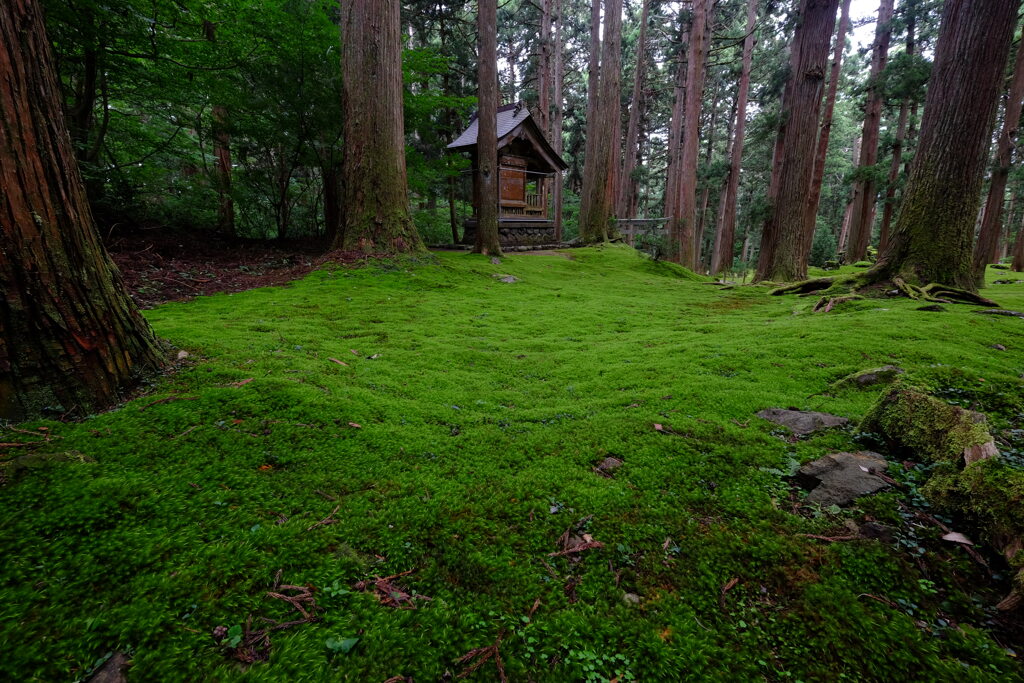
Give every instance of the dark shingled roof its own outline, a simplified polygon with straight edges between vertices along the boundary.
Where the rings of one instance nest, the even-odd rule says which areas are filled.
[[[528,108],[520,103],[502,106],[497,111],[497,137],[499,140],[531,116]],[[478,116],[474,114],[469,126],[456,140],[447,146],[449,150],[474,146],[477,142],[478,128]]]
[[[528,108],[522,102],[503,106],[497,110],[497,137],[499,148],[508,142],[502,140],[525,124],[531,129],[531,136],[541,148],[540,152],[542,156],[548,159],[552,166],[553,170],[557,168],[565,169],[569,167],[553,149],[536,123],[532,118]],[[456,140],[447,146],[448,149],[468,149],[476,146],[478,133],[478,118],[475,113],[466,130],[462,132]]]

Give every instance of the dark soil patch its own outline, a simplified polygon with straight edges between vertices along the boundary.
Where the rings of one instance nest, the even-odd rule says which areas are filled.
[[[218,292],[235,292],[261,287],[285,284],[298,279],[328,261],[348,265],[358,265],[378,256],[344,251],[325,252],[322,242],[310,240],[271,243],[258,240],[231,238],[207,231],[158,228],[136,228],[131,230],[116,231],[106,235],[106,246],[123,275],[128,292],[141,308],[149,308],[170,301],[181,301]]]

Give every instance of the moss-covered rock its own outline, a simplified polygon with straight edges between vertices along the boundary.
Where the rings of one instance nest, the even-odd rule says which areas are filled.
[[[1002,550],[1014,539],[1024,538],[1024,471],[1011,467],[999,459],[989,458],[975,463],[958,472],[952,467],[945,468],[931,477],[922,491],[932,504],[944,510],[962,515],[980,528],[986,536],[986,540]],[[1007,559],[1020,567],[1024,567],[1024,554],[1019,547]]]
[[[986,447],[992,440],[983,415],[947,404],[914,387],[898,382],[891,387],[872,408],[861,423],[861,430],[876,433],[883,437],[891,449],[909,451],[918,458],[929,461],[948,462],[959,462],[966,452],[971,453],[978,450],[989,451]]]
[[[905,371],[898,367],[893,365],[886,365],[881,367],[863,370],[847,376],[835,382],[832,386],[837,389],[846,388],[862,388],[880,384],[889,384],[895,381]]]
[[[983,539],[999,551],[1016,572],[1010,593],[997,607],[1002,610],[1014,610],[1024,603],[1024,471],[1013,468],[995,457],[972,463],[959,473],[951,465],[934,474],[922,490],[926,498],[939,509],[962,516],[981,531]]]

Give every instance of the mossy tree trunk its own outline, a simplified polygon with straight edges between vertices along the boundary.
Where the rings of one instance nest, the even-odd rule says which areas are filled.
[[[333,247],[368,252],[403,252],[423,249],[422,242],[411,218],[408,197],[404,137],[399,0],[346,0],[341,3],[342,75],[345,153],[342,169],[342,184],[344,200],[344,219],[342,231],[335,239]]]
[[[969,291],[977,291],[972,266],[972,242],[993,123],[1020,0],[948,0],[944,6],[917,149],[889,244],[869,274],[874,280],[899,277],[909,282],[938,283]]]
[[[984,277],[986,266],[998,260],[1000,236],[1002,224],[1003,207],[1015,143],[1024,100],[1024,39],[1018,47],[1012,78],[1006,95],[1003,127],[998,139],[995,164],[991,177],[989,191],[984,209],[981,228],[974,251],[973,262],[977,287],[984,287]]]
[[[773,204],[764,225],[756,280],[791,281],[806,278],[807,268],[803,256],[805,248],[804,219],[814,165],[818,126],[828,54],[839,0],[802,0],[791,51],[790,74],[783,96],[783,111],[776,149],[778,168],[773,188],[768,191]]]
[[[114,404],[139,376],[160,367],[164,361],[152,331],[125,292],[119,272],[109,258],[97,235],[58,98],[59,89],[40,8],[34,0],[5,0],[0,5],[0,189],[0,291],[0,418],[18,420],[37,416],[47,407],[80,414]]]
[[[495,255],[501,255],[498,224],[499,174],[497,151],[497,102],[498,98],[497,61],[496,0],[478,0],[478,103],[477,168],[477,185],[479,189],[478,222],[474,252]]]

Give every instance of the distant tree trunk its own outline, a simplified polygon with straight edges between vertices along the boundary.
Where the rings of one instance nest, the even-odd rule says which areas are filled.
[[[695,270],[701,271],[705,270],[705,257],[707,250],[704,245],[705,221],[710,196],[711,184],[705,183],[700,195],[695,211],[694,258],[696,265]],[[721,91],[720,82],[716,82],[711,103],[709,120],[706,127],[702,131],[706,141],[704,158],[703,162],[706,167],[710,166],[714,153]],[[730,109],[730,114],[728,128],[726,135],[727,139],[731,138],[732,114]],[[710,22],[708,28],[707,42],[710,43]]]
[[[580,214],[580,237],[586,243],[604,242],[609,236],[609,224],[615,213],[616,185],[618,160],[612,158],[619,146],[614,142],[619,129],[620,107],[621,22],[622,0],[606,0],[604,18],[604,39],[601,46],[599,85],[599,94],[593,111],[594,119],[587,121],[587,139],[594,140],[591,155],[585,162],[584,183]]]
[[[500,174],[497,155],[497,110],[498,106],[496,0],[478,0],[478,130],[476,151],[477,155],[477,185],[479,189],[478,222],[474,252],[501,256],[500,240],[498,226],[498,210],[499,196],[498,179]]]
[[[859,199],[853,206],[846,256],[849,263],[865,259],[871,236],[876,203],[877,185],[872,174],[878,157],[878,148],[883,99],[879,78],[886,65],[891,34],[894,0],[881,0],[878,13],[862,135],[861,157],[858,170],[866,174],[855,181],[860,187]]]
[[[686,79],[687,84],[684,108],[684,128],[680,159],[678,213],[670,223],[670,231],[678,262],[693,270],[697,270],[696,225],[697,210],[696,201],[696,186],[699,149],[700,115],[704,82],[704,69],[707,53],[708,22],[711,0],[693,0],[693,22],[690,32]]]
[[[949,0],[945,3],[925,105],[919,143],[888,247],[871,273],[875,277],[902,277],[909,281],[950,285],[971,291],[977,287],[972,267],[973,228],[979,202],[990,137],[1020,0]]]
[[[340,231],[343,220],[341,198],[340,164],[330,159],[325,162],[322,170],[324,191],[324,223],[326,244],[334,244]]]
[[[849,230],[852,213],[852,209],[857,200],[859,189],[855,183],[851,190],[851,198],[846,207],[837,242],[837,255],[841,261],[845,262],[846,245],[848,240]],[[860,154],[861,141],[859,137],[854,140],[852,156],[854,166],[859,159]]]
[[[411,218],[408,197],[404,137],[399,0],[349,0],[341,3],[342,66],[345,154],[342,170],[342,183],[344,194],[344,227],[332,246],[349,250],[388,252],[418,251],[424,247]]]
[[[737,96],[736,124],[734,129],[728,178],[723,203],[722,217],[717,231],[710,272],[714,275],[732,269],[734,249],[738,191],[745,135],[747,102],[749,91],[753,49],[756,40],[754,34],[758,0],[749,0],[747,11],[746,37],[744,43],[741,72]]]
[[[537,85],[538,93],[538,113],[537,122],[541,130],[547,134],[550,130],[551,118],[552,62],[552,5],[554,0],[541,0],[540,10],[541,16],[539,40]]]
[[[804,244],[804,220],[814,163],[820,108],[829,48],[839,0],[802,0],[791,52],[791,75],[784,91],[782,120],[778,134],[781,145],[777,147],[781,155],[776,187],[769,191],[773,198],[770,213],[763,228],[757,275],[756,280],[790,281],[805,278],[807,270],[804,250],[810,247]]]
[[[984,210],[982,222],[973,256],[973,262],[977,287],[983,287],[986,264],[998,262],[999,239],[1002,226],[1001,217],[1017,134],[1024,98],[1024,39],[1018,47],[1013,74],[1006,96],[1003,128],[998,138],[995,164],[991,176],[989,191]]]
[[[680,217],[679,205],[680,185],[682,163],[681,159],[687,71],[685,67],[686,47],[690,40],[690,32],[693,17],[684,11],[680,11],[680,46],[675,68],[673,104],[667,145],[666,176],[664,210],[664,216],[670,218],[670,231],[672,222]],[[683,7],[690,3],[683,3]]]
[[[647,62],[646,37],[650,0],[642,0],[640,28],[637,45],[637,54],[631,102],[627,127],[623,168],[621,179],[617,216],[625,218],[634,218],[637,184],[634,174],[638,165],[640,133],[640,123],[643,117],[646,105],[644,85]]]
[[[595,146],[599,140],[597,134],[590,134],[597,129],[600,93],[601,23],[601,0],[591,0],[590,47],[588,58],[587,79],[586,91],[587,95],[586,126],[587,132],[584,145],[584,159],[583,180],[580,192],[580,213],[578,219],[579,236],[586,241],[590,238],[584,236],[584,210],[589,211],[591,188],[587,177],[593,175],[596,158]]]
[[[553,94],[554,110],[552,118],[552,125],[549,135],[555,152],[561,156],[563,149],[562,131],[563,123],[563,85],[564,79],[562,29],[562,0],[555,0],[555,10],[557,14],[555,26]],[[564,180],[560,171],[556,173],[554,180],[553,205],[555,225],[555,240],[560,243],[563,239],[562,210]]]
[[[0,199],[0,291],[0,419],[21,420],[38,416],[46,409],[80,415],[111,405],[125,396],[125,389],[144,374],[163,366],[163,358],[153,333],[124,290],[123,282],[96,232],[58,97],[59,88],[40,7],[34,0],[5,0],[0,6]]]
[[[1013,250],[1011,267],[1014,272],[1024,272],[1024,223],[1022,223],[1018,230],[1014,244]]]
[[[899,179],[900,167],[903,162],[902,158],[911,108],[909,96],[901,104],[895,139],[892,154],[892,161],[888,178],[883,208],[883,213],[880,230],[879,252],[883,251],[888,245],[892,218],[895,210],[896,183]],[[904,7],[907,24],[906,55],[915,55],[916,47],[916,13],[915,0],[909,0]]]
[[[847,33],[850,28],[850,8],[851,0],[842,0],[839,24],[837,28],[828,87],[827,89],[818,138],[814,167],[804,220],[804,240],[805,248],[803,255],[806,264],[816,229],[818,211],[833,120],[834,110],[839,83]]]
[[[233,200],[231,195],[232,173],[232,166],[230,146],[230,137],[227,107],[221,105],[214,105],[212,111],[212,133],[217,171],[218,209],[217,231],[228,236],[235,236],[235,224]],[[210,42],[216,42],[216,25],[209,21],[204,21],[203,26],[206,40]]]

